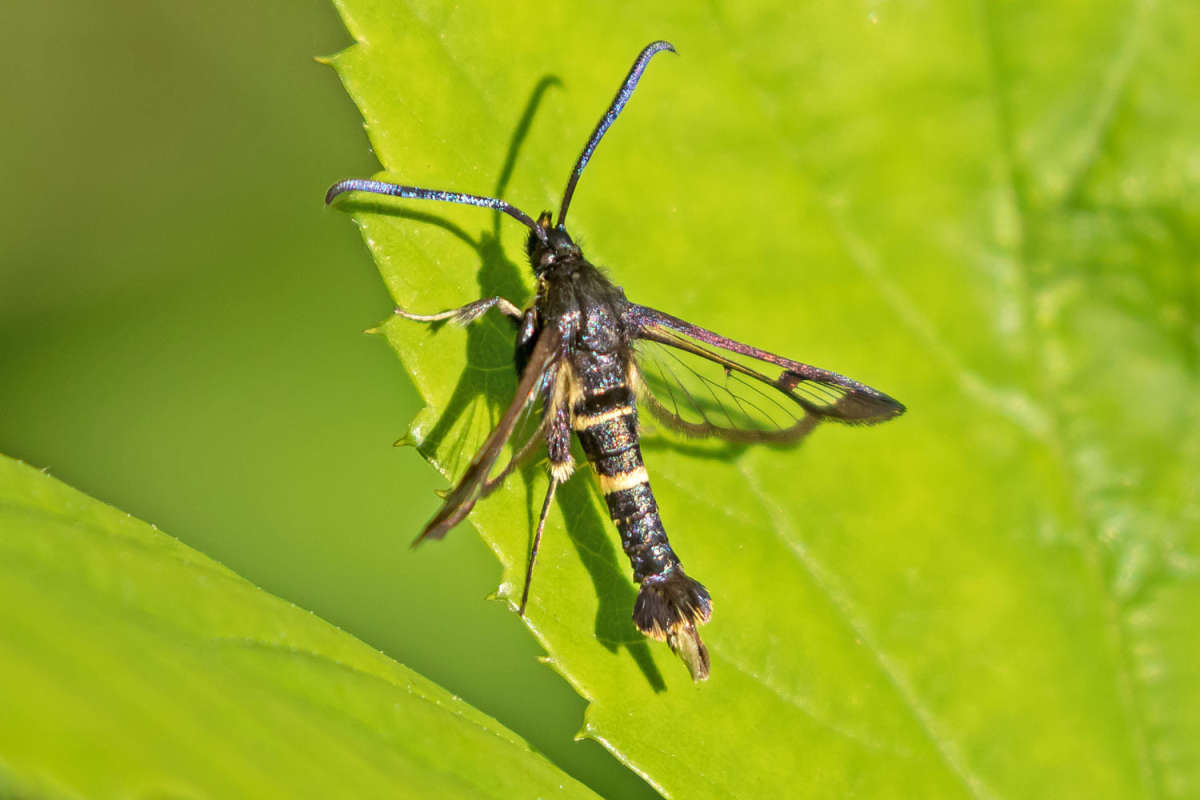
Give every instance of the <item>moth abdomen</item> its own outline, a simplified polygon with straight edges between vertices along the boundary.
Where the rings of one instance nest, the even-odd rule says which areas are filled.
[[[703,585],[686,575],[678,564],[664,574],[647,578],[641,585],[635,604],[633,619],[640,632],[664,642],[685,662],[694,680],[705,680],[711,671],[709,654],[696,628],[710,619],[712,608],[710,596]]]
[[[704,586],[687,576],[667,537],[640,450],[633,393],[624,380],[608,374],[604,390],[589,392],[586,382],[573,407],[572,425],[597,475],[610,514],[620,534],[623,550],[630,559],[635,581],[641,584],[632,619],[642,633],[665,642],[685,661],[694,680],[704,680],[709,674],[709,655],[695,627],[711,617],[711,600]],[[583,373],[597,384],[599,376]]]
[[[621,536],[622,546],[631,563],[635,579],[640,585],[633,616],[636,627],[644,634],[667,643],[685,662],[694,680],[705,680],[709,673],[709,656],[696,628],[711,618],[711,598],[703,585],[686,575],[668,540],[639,450],[636,445],[624,453],[595,460],[593,464],[597,471],[611,516]]]
[[[610,456],[618,456],[635,449],[638,443],[637,420],[636,412],[631,405],[615,408],[595,415],[576,415],[572,421],[572,425],[588,458],[600,468],[600,462]],[[615,461],[600,474],[614,475],[624,461]],[[640,457],[638,463],[630,466],[640,466]]]
[[[655,638],[662,639],[672,630],[686,625],[707,622],[711,616],[711,598],[703,585],[686,575],[682,568],[677,567],[667,573],[645,581],[635,606],[634,620],[642,630]]]
[[[670,545],[644,467],[639,467],[614,479],[601,476],[601,484],[611,516],[621,536],[622,548],[630,560],[635,579],[639,584],[652,577],[664,575],[677,567],[680,562]]]

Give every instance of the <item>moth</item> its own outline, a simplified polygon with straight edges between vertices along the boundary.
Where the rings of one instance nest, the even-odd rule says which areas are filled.
[[[405,319],[429,323],[449,320],[466,326],[493,309],[512,318],[516,326],[515,361],[520,380],[511,403],[458,482],[416,541],[442,538],[544,441],[551,477],[532,543],[519,611],[524,614],[537,553],[556,489],[573,474],[572,431],[594,470],[639,587],[632,621],[643,634],[666,643],[685,663],[695,681],[708,678],[711,658],[696,628],[711,618],[712,602],[706,587],[688,575],[668,539],[639,445],[638,403],[666,427],[692,437],[713,437],[736,443],[798,441],[821,420],[868,426],[903,414],[905,407],[887,395],[847,377],[744,344],[655,309],[634,303],[581,253],[564,224],[576,185],[600,142],[625,107],[652,57],[675,47],[657,40],[642,50],[574,164],[554,223],[548,210],[535,219],[502,199],[363,179],[340,180],[326,192],[326,204],[350,191],[471,205],[498,210],[529,228],[525,249],[537,283],[536,296],[527,310],[500,296],[485,298],[442,313],[420,314],[396,310]],[[496,475],[492,473],[507,442],[532,419],[537,420],[535,431],[516,447],[516,454]]]

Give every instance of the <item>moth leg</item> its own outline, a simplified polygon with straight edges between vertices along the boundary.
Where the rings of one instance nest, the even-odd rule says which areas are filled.
[[[571,423],[569,406],[564,402],[555,402],[547,415],[546,428],[547,448],[551,475],[559,482],[565,482],[573,473],[575,465],[571,450]],[[565,400],[565,393],[553,400]]]
[[[399,307],[394,308],[394,314],[410,320],[424,322],[434,322],[446,320],[452,320],[457,324],[466,325],[476,320],[493,307],[497,307],[503,313],[518,320],[522,319],[523,313],[515,304],[503,297],[497,296],[489,298],[481,299],[458,308],[427,315],[410,313]]]
[[[533,350],[536,345],[539,332],[538,319],[534,307],[530,307],[523,315],[520,325],[514,353],[514,364],[519,375],[523,373]]]
[[[574,469],[574,460],[571,454],[571,415],[568,401],[569,369],[562,366],[554,377],[555,390],[547,399],[546,413],[542,423],[545,430],[551,481],[538,522],[531,550],[519,612],[523,617],[526,607],[535,563],[550,506],[558,486],[569,478]]]
[[[527,567],[524,586],[518,615],[524,616],[530,589],[533,571],[550,506],[560,481],[552,476],[549,488],[544,501],[535,534]]]

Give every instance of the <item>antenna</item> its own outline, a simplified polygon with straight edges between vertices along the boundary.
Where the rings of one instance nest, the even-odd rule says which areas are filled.
[[[609,107],[596,126],[575,165],[568,182],[562,201],[557,223],[558,228],[562,226],[578,180],[602,138],[615,121],[629,100],[651,58],[656,54],[664,50],[676,52],[672,44],[660,40],[647,45],[638,56]]]
[[[495,209],[507,214],[532,230],[544,244],[549,244],[546,230],[539,225],[528,215],[503,200],[489,197],[448,191],[434,190],[365,179],[347,179],[334,184],[327,192],[325,198],[326,205],[330,204],[335,198],[346,192],[357,191],[401,198],[434,200]]]

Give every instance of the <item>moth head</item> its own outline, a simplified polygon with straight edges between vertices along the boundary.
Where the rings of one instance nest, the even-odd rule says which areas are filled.
[[[532,230],[527,240],[526,249],[534,274],[540,277],[560,263],[581,257],[581,252],[562,225],[553,226],[551,212],[542,212],[537,221],[538,230]]]

